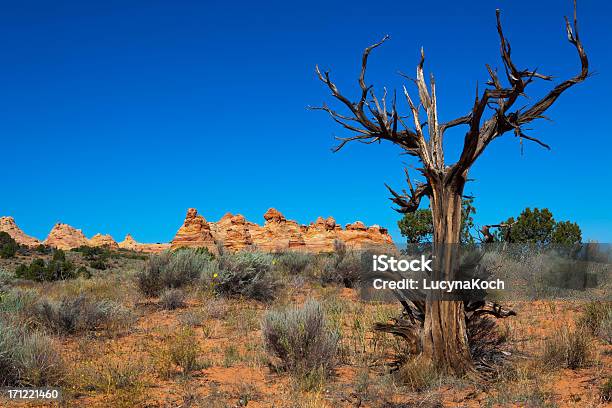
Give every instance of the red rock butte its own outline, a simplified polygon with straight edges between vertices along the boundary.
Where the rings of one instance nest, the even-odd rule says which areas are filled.
[[[263,225],[247,221],[243,215],[227,213],[218,222],[209,222],[193,208],[189,208],[183,224],[179,229],[171,243],[139,243],[128,233],[124,240],[118,243],[109,235],[96,234],[89,240],[82,231],[64,223],[56,223],[45,240],[41,241],[25,234],[17,225],[12,217],[0,217],[0,231],[6,232],[21,245],[32,247],[42,244],[61,249],[67,250],[83,246],[90,246],[127,249],[137,251],[154,253],[183,247],[206,248],[215,254],[220,246],[229,251],[237,251],[248,248],[252,248],[268,252],[295,250],[310,252],[332,252],[338,240],[351,249],[391,249],[395,248],[391,237],[386,229],[376,225],[368,227],[359,220],[342,228],[331,216],[325,219],[321,217],[308,225],[300,225],[295,221],[289,220],[276,209],[271,208],[263,215],[264,221]]]

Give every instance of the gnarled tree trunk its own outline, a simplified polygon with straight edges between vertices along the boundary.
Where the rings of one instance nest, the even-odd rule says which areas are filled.
[[[435,291],[427,296],[422,342],[423,353],[440,369],[460,374],[473,370],[472,360],[470,355],[466,325],[464,302],[459,300],[444,299],[444,293]],[[465,181],[465,175],[461,175],[447,185],[445,179],[432,178],[428,181],[432,187],[432,193],[430,197],[432,216],[434,228],[434,264],[432,280],[437,281],[452,281],[459,262],[459,245],[460,239],[462,198]]]

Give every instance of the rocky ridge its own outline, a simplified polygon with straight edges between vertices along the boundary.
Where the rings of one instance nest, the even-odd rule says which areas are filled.
[[[300,225],[295,221],[287,219],[284,215],[274,208],[269,209],[263,216],[265,222],[263,226],[247,221],[244,216],[228,213],[216,222],[207,222],[204,217],[198,214],[196,208],[189,208],[184,223],[179,229],[171,244],[172,248],[187,247],[205,247],[214,252],[219,245],[230,251],[240,250],[251,246],[264,251],[270,252],[286,250],[299,250],[309,252],[330,252],[334,250],[334,242],[341,241],[353,249],[363,249],[373,247],[393,248],[392,239],[387,230],[377,225],[367,227],[360,221],[346,225],[344,229],[331,217],[324,219],[320,217],[313,223],[309,225]]]
[[[61,249],[67,250],[83,246],[107,247],[114,249],[124,249],[152,253],[160,252],[170,248],[190,247],[195,248],[206,248],[215,254],[220,247],[233,252],[248,248],[256,248],[263,251],[271,252],[287,250],[296,250],[310,252],[332,252],[336,242],[340,241],[353,249],[363,249],[372,247],[393,248],[392,238],[385,229],[377,225],[368,227],[360,221],[341,227],[333,217],[324,218],[320,217],[314,222],[304,226],[288,219],[276,209],[271,208],[263,215],[264,221],[263,225],[248,221],[243,215],[227,213],[218,222],[209,222],[193,208],[187,211],[185,219],[171,243],[138,243],[129,233],[122,242],[117,243],[110,235],[96,234],[89,240],[81,230],[64,223],[56,223],[45,240],[41,241],[25,234],[17,225],[12,217],[0,217],[0,231],[6,232],[21,245],[33,247],[42,244]]]

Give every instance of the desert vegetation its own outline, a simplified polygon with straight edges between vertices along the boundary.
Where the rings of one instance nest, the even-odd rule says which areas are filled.
[[[609,401],[612,354],[610,339],[610,302],[592,301],[576,291],[576,296],[545,300],[521,299],[510,303],[517,314],[499,323],[485,315],[468,323],[470,353],[480,371],[488,373],[486,382],[448,375],[415,351],[410,339],[393,334],[394,322],[406,318],[393,301],[365,300],[359,295],[364,266],[363,255],[338,244],[334,253],[314,254],[289,252],[265,253],[254,250],[212,255],[206,251],[186,249],[143,257],[109,250],[109,267],[103,270],[89,267],[88,250],[67,251],[62,255],[35,252],[2,261],[0,304],[0,379],[3,385],[42,385],[62,387],[66,404],[96,406],[203,406],[210,407],[259,406],[315,407],[488,406],[602,406]],[[51,262],[71,262],[74,268],[87,268],[89,272],[48,280],[16,274],[20,263],[31,265],[36,259]],[[519,261],[500,251],[485,256],[482,261],[511,270]]]

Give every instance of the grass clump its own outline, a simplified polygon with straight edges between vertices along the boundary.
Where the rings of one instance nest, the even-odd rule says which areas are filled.
[[[590,344],[590,336],[583,330],[579,329],[571,329],[564,327],[554,333],[550,338],[545,341],[542,359],[547,366],[551,368],[562,367],[571,369],[575,369],[587,366],[590,362],[591,357]]]
[[[266,351],[278,359],[278,368],[299,377],[307,377],[318,371],[322,378],[326,376],[333,368],[336,362],[339,340],[339,334],[329,329],[326,317],[322,307],[317,301],[309,300],[300,308],[293,308],[277,311],[270,311],[264,317],[262,323],[262,332],[264,344]]]
[[[207,365],[199,361],[198,357],[201,353],[201,349],[195,331],[189,327],[183,326],[178,329],[176,333],[165,338],[165,343],[158,351],[156,357],[158,367],[160,375],[164,378],[169,378],[179,370],[181,375],[186,376],[206,366]]]
[[[145,397],[144,392],[147,384],[142,380],[146,371],[146,367],[141,360],[125,359],[115,355],[107,355],[103,360],[87,362],[85,365],[79,367],[73,380],[78,388],[84,391],[102,392],[104,395],[105,406],[120,407],[128,407],[141,406]]]
[[[60,384],[65,374],[64,363],[53,340],[38,331],[28,332],[22,328],[15,326],[4,320],[0,320],[0,386],[51,386]]]
[[[205,269],[210,261],[210,256],[206,253],[193,249],[184,249],[174,252],[167,251],[160,254],[151,255],[146,264],[144,269],[136,274],[136,282],[140,291],[147,296],[158,296],[165,288],[180,288],[197,280]]]
[[[397,380],[414,392],[421,392],[429,389],[436,384],[440,377],[437,371],[432,363],[420,355],[418,355],[410,359],[396,372],[395,376]]]

